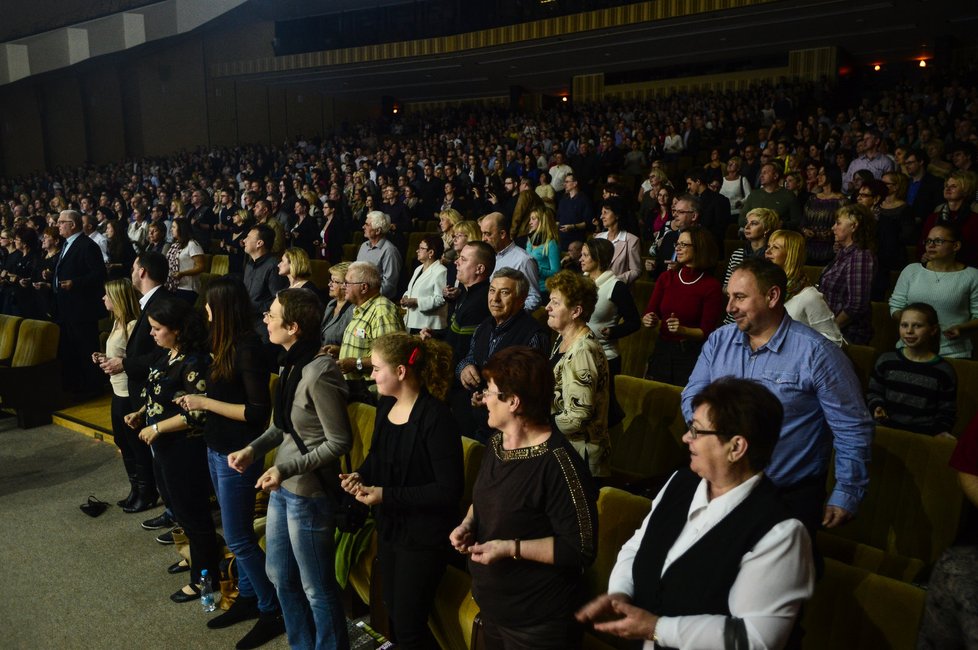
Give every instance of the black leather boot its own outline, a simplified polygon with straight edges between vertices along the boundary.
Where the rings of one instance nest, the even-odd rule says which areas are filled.
[[[137,493],[135,499],[127,506],[123,507],[124,513],[139,513],[150,509],[156,507],[159,497],[155,485],[140,483],[137,486]]]

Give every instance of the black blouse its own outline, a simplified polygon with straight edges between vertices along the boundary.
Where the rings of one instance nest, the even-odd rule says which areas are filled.
[[[207,392],[206,376],[210,363],[210,356],[205,353],[181,354],[171,359],[168,355],[164,355],[157,364],[150,368],[146,386],[141,394],[146,403],[146,422],[150,425],[166,420],[175,415],[181,415],[189,428],[183,431],[166,433],[157,438],[153,445],[163,444],[179,436],[187,437],[201,435],[205,419],[205,411],[185,411],[172,400],[186,394],[198,394]]]
[[[270,374],[263,359],[260,343],[257,336],[249,335],[237,340],[231,379],[215,380],[211,369],[208,375],[208,396],[222,402],[245,405],[245,421],[233,420],[212,412],[207,417],[204,432],[206,443],[210,449],[225,455],[243,448],[264,432],[271,412],[271,398],[269,388]]]

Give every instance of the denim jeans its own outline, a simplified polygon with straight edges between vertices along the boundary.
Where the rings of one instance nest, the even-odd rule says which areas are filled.
[[[335,575],[335,547],[334,542],[335,512],[327,497],[305,497],[294,494],[282,487],[271,493],[266,528],[267,574],[276,589],[285,621],[288,640],[291,648],[305,650],[349,650],[349,642],[339,587]]]
[[[207,455],[210,474],[221,512],[224,535],[228,546],[235,556],[238,570],[238,586],[240,595],[244,597],[257,597],[259,610],[263,612],[278,612],[278,603],[274,588],[266,573],[266,558],[254,532],[255,485],[263,469],[263,458],[258,458],[241,474],[228,466],[227,456],[208,448]]]

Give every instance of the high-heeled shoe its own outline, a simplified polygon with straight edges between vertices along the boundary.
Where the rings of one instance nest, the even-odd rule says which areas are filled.
[[[173,602],[182,603],[191,602],[200,598],[200,592],[198,587],[194,585],[187,585],[192,591],[191,595],[187,593],[182,589],[181,589],[171,595],[170,598]]]

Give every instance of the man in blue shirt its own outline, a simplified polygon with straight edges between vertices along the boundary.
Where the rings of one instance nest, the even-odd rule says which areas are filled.
[[[784,405],[784,420],[780,440],[765,472],[779,488],[788,510],[804,523],[813,537],[820,524],[831,529],[852,518],[865,494],[874,424],[863,399],[861,387],[850,363],[838,347],[810,328],[789,318],[784,309],[787,279],[782,269],[766,259],[748,259],[733,273],[728,284],[728,311],[736,323],[719,328],[708,338],[683,394],[682,405],[685,417],[691,420],[693,396],[719,377],[728,376],[756,380],[772,391]],[[826,479],[834,446],[836,484],[823,510]]]

